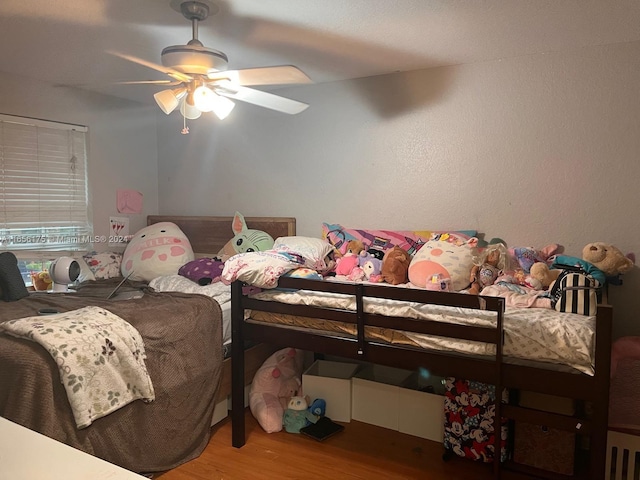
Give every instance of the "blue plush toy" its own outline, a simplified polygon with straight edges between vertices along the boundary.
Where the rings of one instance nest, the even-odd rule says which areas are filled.
[[[309,412],[310,412],[314,415],[320,417],[325,415],[326,407],[326,401],[323,399],[315,399],[308,408]]]

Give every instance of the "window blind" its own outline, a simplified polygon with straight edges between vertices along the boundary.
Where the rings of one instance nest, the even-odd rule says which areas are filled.
[[[66,251],[89,250],[91,246],[91,227],[87,181],[86,127],[0,115],[0,251],[12,251],[16,254],[55,251]]]

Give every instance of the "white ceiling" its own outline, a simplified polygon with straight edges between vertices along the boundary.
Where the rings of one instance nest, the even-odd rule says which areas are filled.
[[[447,65],[461,64],[615,43],[640,41],[640,0],[212,0],[219,8],[219,12],[200,23],[199,38],[205,46],[227,53],[230,69],[289,64],[297,65],[318,83]],[[160,51],[166,46],[186,44],[191,38],[191,23],[170,7],[170,0],[0,0],[0,70],[60,85],[80,85],[84,88],[152,104],[156,86],[112,86],[110,82],[129,80],[165,80],[164,74],[108,54],[105,50],[113,50],[160,64]]]

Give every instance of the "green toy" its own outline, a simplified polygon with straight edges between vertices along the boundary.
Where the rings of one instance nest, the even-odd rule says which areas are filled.
[[[290,400],[283,416],[283,425],[286,431],[290,433],[300,433],[300,429],[312,423],[314,424],[318,421],[319,416],[315,415],[308,410],[308,402],[306,398],[302,396],[293,396]]]

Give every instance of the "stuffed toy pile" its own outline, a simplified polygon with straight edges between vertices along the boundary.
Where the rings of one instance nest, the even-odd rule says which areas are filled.
[[[615,284],[620,282],[619,276],[631,270],[634,265],[634,259],[632,253],[626,256],[616,247],[610,244],[602,242],[593,242],[584,246],[582,253],[582,258],[573,257],[564,255],[555,255],[550,258],[550,266],[545,262],[537,262],[532,265],[530,271],[531,283],[534,288],[543,289],[550,289],[565,265],[581,267],[585,272],[596,280],[601,287],[608,281]]]

